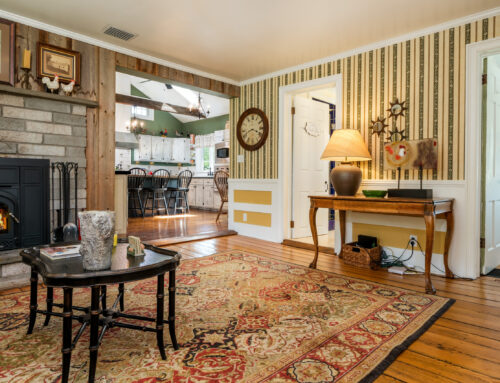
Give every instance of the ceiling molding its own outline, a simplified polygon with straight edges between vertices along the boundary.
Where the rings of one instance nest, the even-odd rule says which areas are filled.
[[[247,85],[256,82],[290,73],[298,70],[307,69],[314,66],[323,64],[373,50],[420,37],[437,32],[472,22],[482,19],[491,17],[500,14],[500,6],[492,9],[470,15],[449,21],[389,39],[383,40],[344,52],[305,63],[279,70],[251,78],[240,82],[239,86]]]
[[[36,28],[77,40],[106,49],[162,65],[175,69],[191,73],[200,76],[206,77],[215,80],[238,86],[240,82],[231,79],[202,71],[186,66],[182,65],[142,53],[107,42],[78,33],[74,32],[39,21],[0,9],[0,17]]]

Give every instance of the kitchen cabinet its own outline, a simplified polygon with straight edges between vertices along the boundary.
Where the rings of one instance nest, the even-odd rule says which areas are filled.
[[[135,161],[141,161],[168,162],[189,163],[191,159],[191,151],[190,140],[187,138],[173,138],[145,135],[139,135],[138,139],[139,145],[139,149],[135,150]]]
[[[189,189],[188,196],[188,200],[191,207],[203,209],[218,210],[221,202],[221,198],[216,187],[214,183],[213,178],[193,178]],[[227,211],[227,204],[225,204],[224,211]]]
[[[138,136],[139,148],[136,153],[136,157],[135,160],[138,161],[150,161],[151,159],[151,150],[152,136],[146,135],[140,135]]]

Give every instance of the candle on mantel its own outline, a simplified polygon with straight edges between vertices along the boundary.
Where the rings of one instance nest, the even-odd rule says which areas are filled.
[[[21,68],[26,69],[31,69],[31,51],[27,49],[24,49],[23,53],[23,57],[22,64]]]

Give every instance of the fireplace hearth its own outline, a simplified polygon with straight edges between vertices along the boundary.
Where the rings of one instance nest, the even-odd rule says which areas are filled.
[[[49,243],[50,236],[49,213],[49,160],[43,159],[0,158],[0,258],[3,250],[23,248]]]

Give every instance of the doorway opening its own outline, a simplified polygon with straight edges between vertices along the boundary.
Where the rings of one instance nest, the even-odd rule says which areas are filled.
[[[331,77],[288,86],[281,89],[283,106],[283,150],[280,158],[283,162],[283,185],[285,228],[283,238],[283,243],[288,245],[305,248],[310,248],[314,246],[309,223],[309,195],[333,195],[334,191],[330,184],[329,177],[330,170],[335,166],[333,162],[325,161],[320,159],[321,154],[326,146],[333,130],[340,128],[340,122],[337,117],[341,115],[341,77],[337,75]],[[326,209],[321,209],[317,216],[318,239],[321,252],[334,253],[335,241],[335,213]]]
[[[482,190],[481,195],[481,274],[494,273],[500,275],[500,154],[499,150],[500,146],[500,54],[496,53],[483,58],[482,121],[482,143],[481,160],[482,164],[481,185]]]

